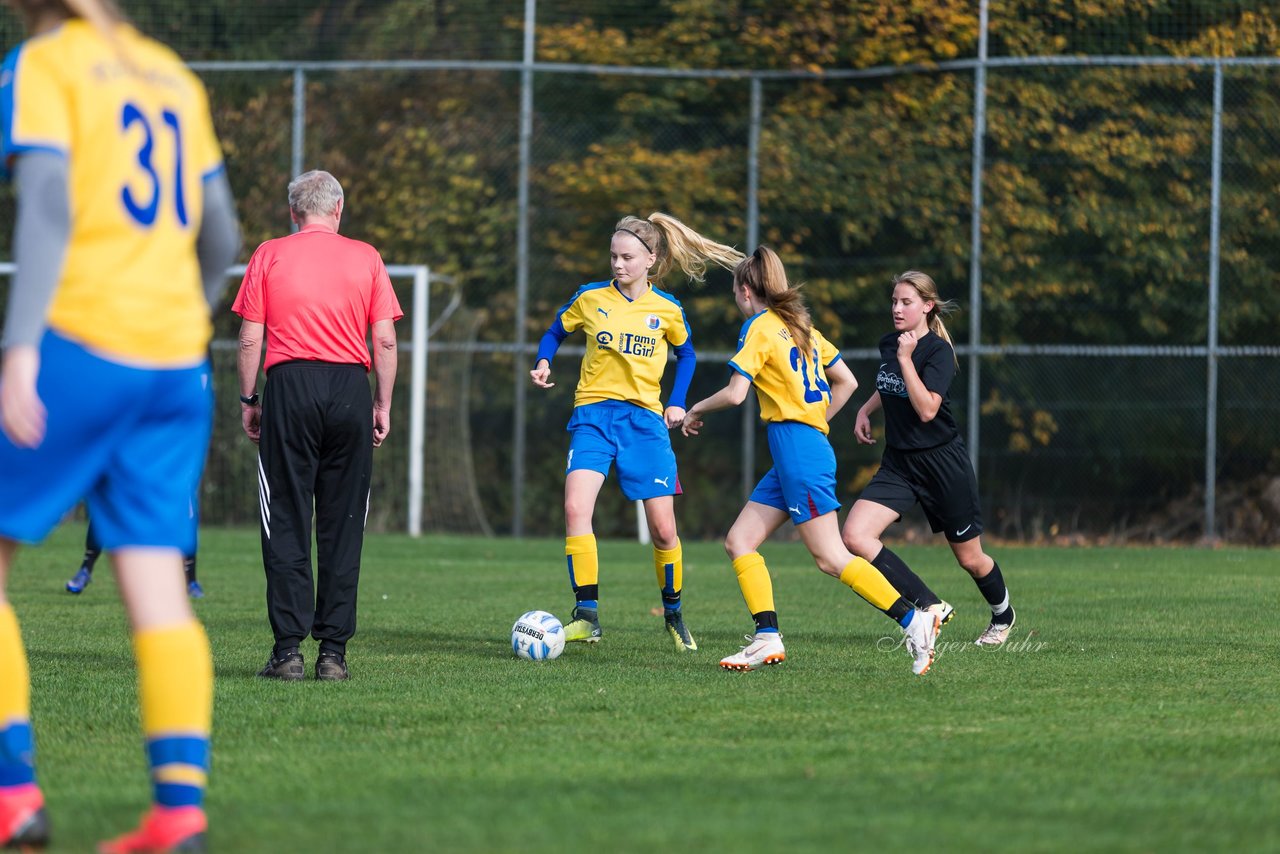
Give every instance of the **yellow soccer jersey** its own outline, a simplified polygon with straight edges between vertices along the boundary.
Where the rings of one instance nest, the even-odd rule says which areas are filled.
[[[222,169],[222,157],[212,126],[204,87],[172,51],[124,24],[117,27],[118,44],[110,44],[86,22],[75,18],[49,33],[26,40],[9,54],[0,73],[0,123],[3,163],[31,151],[50,151],[67,156],[72,229],[62,273],[47,318],[49,327],[107,357],[138,365],[162,367],[193,363],[203,357],[212,330],[195,249],[203,205],[203,181]]]
[[[681,304],[671,295],[652,287],[636,300],[629,300],[611,281],[585,284],[558,313],[557,322],[566,334],[582,329],[586,336],[586,350],[575,395],[575,407],[610,400],[626,401],[661,414],[660,383],[667,363],[668,345],[680,347],[690,340],[690,331]]]
[[[747,319],[740,333],[737,352],[729,363],[730,368],[750,379],[757,390],[761,417],[766,422],[792,421],[811,425],[826,435],[829,431],[826,414],[831,399],[830,388],[825,379],[825,368],[840,359],[839,351],[816,329],[811,330],[811,353],[803,357],[781,318],[770,309]]]

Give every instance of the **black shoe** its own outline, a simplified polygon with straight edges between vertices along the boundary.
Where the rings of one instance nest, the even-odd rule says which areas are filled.
[[[315,676],[317,680],[326,681],[343,681],[350,678],[344,655],[334,652],[324,651],[319,654],[315,666]]]
[[[300,652],[294,650],[282,654],[278,657],[274,652],[265,666],[257,675],[262,678],[275,679],[285,681],[299,681],[305,678],[304,659]]]

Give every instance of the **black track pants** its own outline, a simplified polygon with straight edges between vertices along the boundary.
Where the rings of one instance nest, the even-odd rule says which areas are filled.
[[[355,634],[358,580],[372,469],[372,400],[368,377],[363,366],[313,362],[287,362],[271,367],[264,390],[258,465],[263,557],[268,615],[274,633],[276,653],[296,646],[310,634],[318,640],[322,650],[345,654],[345,644]],[[311,553],[313,511],[316,525],[318,583],[313,586]]]

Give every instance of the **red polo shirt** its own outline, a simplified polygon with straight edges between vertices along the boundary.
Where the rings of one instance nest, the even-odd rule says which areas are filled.
[[[379,320],[399,320],[403,314],[378,251],[368,244],[344,237],[321,224],[309,224],[296,233],[262,243],[253,254],[232,309],[246,321],[264,323],[266,347],[265,370],[282,361],[305,360],[372,366],[366,337],[369,326]]]

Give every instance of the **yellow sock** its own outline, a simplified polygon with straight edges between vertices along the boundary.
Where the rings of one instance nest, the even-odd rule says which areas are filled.
[[[593,534],[566,536],[565,554],[567,558],[568,570],[571,584],[576,592],[577,588],[598,585],[598,552],[596,539]]]
[[[886,612],[900,597],[899,593],[885,578],[880,571],[867,561],[859,557],[855,557],[842,571],[839,580],[851,588],[875,607]]]
[[[7,603],[0,605],[0,787],[22,786],[34,783],[34,741],[30,720],[30,686],[28,662],[15,613],[11,605]]]
[[[733,560],[733,566],[746,604],[750,613],[755,614],[775,611],[771,580],[763,557],[756,551]]]
[[[203,626],[193,620],[185,625],[140,631],[133,638],[139,674],[139,692],[143,733],[146,740],[156,803],[163,806],[202,806],[209,761],[209,742],[212,714],[213,673],[210,648]]]
[[[673,610],[679,606],[683,580],[682,544],[678,541],[672,549],[660,549],[655,546],[653,550],[655,572],[665,609]]]

